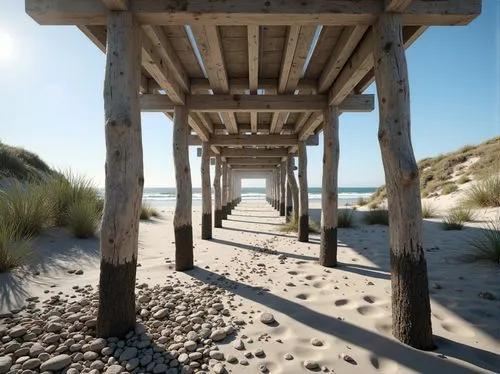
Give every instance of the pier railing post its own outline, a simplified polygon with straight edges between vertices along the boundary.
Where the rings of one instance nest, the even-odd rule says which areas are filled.
[[[210,174],[210,145],[205,141],[202,145],[201,174],[202,182],[202,222],[201,239],[207,240],[212,238],[212,210],[211,197]]]
[[[215,204],[214,219],[214,227],[218,228],[222,228],[222,203],[221,180],[221,173],[222,169],[221,160],[221,155],[216,155],[215,171],[214,178],[214,200]]]
[[[338,215],[338,168],[340,151],[339,144],[339,113],[337,107],[333,106],[324,111],[324,119],[323,132],[324,142],[323,153],[322,197],[321,220],[321,237],[319,263],[323,266],[332,267],[337,266],[337,237]]]
[[[403,18],[401,14],[387,13],[381,15],[373,27],[374,31],[373,41],[374,45],[373,56],[379,106],[379,128],[378,137],[382,155],[387,189],[389,216],[391,275],[392,293],[392,332],[398,340],[415,348],[427,350],[434,348],[431,323],[431,315],[426,262],[423,249],[421,204],[419,178],[419,171],[414,155],[411,140],[410,96],[408,74],[402,34]]]
[[[104,213],[101,226],[100,242],[101,256],[99,291],[99,303],[97,315],[97,334],[101,337],[123,337],[134,328],[136,320],[135,303],[135,290],[138,243],[139,220],[144,182],[140,108],[138,97],[141,71],[141,28],[135,21],[131,12],[123,11],[114,11],[108,13],[106,67],[104,89],[105,133],[106,143],[105,192]]]

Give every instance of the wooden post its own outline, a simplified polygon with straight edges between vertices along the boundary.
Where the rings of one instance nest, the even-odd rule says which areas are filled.
[[[216,155],[214,182],[215,207],[214,218],[214,227],[218,228],[222,228],[222,219],[223,215],[222,210],[222,204],[221,181],[221,173],[222,169],[221,160],[221,155]]]
[[[285,216],[286,214],[285,204],[286,196],[285,198],[286,188],[286,172],[285,167],[282,162],[279,167],[280,177],[280,216]]]
[[[187,109],[183,106],[175,106],[174,110],[173,143],[173,154],[176,182],[177,197],[173,223],[174,223],[175,244],[176,252],[175,267],[177,271],[181,271],[188,270],[193,268],[193,247],[192,224],[192,188],[189,159],[188,144],[188,140],[190,129],[188,122],[188,114]]]
[[[227,214],[230,215],[233,208],[233,190],[234,184],[233,173],[231,169],[228,169],[228,189],[227,194],[228,192],[227,201]]]
[[[270,179],[269,175],[266,179],[266,200],[269,204],[270,202]]]
[[[298,237],[299,242],[307,242],[309,238],[309,217],[308,194],[307,171],[307,152],[306,145],[305,141],[300,141],[298,148],[299,170],[298,174],[300,199],[299,200],[299,214]]]
[[[227,162],[223,162],[222,167],[222,219],[225,220],[227,219],[228,210],[227,206],[228,202],[227,198],[228,192],[228,167]]]
[[[289,182],[293,204],[293,219],[298,223],[299,205],[298,188],[297,183],[294,172],[294,160],[293,156],[289,155],[287,157],[287,178]]]
[[[109,12],[107,27],[107,47],[104,92],[106,150],[104,219],[102,219],[100,241],[101,257],[99,291],[99,303],[97,317],[97,335],[101,337],[122,337],[134,329],[136,320],[135,303],[135,288],[138,245],[139,218],[140,214],[144,181],[143,172],[143,159],[140,110],[138,98],[141,70],[141,29],[134,20],[131,12]]]
[[[208,142],[203,142],[202,147],[201,171],[202,187],[202,226],[201,239],[207,240],[212,238],[212,210],[211,197],[210,174],[210,147]]]
[[[288,177],[286,177],[286,182],[285,180],[286,188],[286,205],[285,209],[286,213],[286,222],[290,222],[292,216],[292,212],[293,208],[291,188]],[[282,167],[286,174],[287,168],[287,162],[285,161],[283,162],[282,163]]]
[[[374,27],[374,63],[379,105],[379,130],[378,135],[384,167],[388,198],[390,241],[391,280],[392,288],[392,333],[398,340],[415,348],[427,350],[434,348],[432,332],[426,261],[423,250],[421,202],[419,183],[419,172],[411,144],[411,132],[410,99],[407,66],[402,37],[402,14],[389,13],[381,15]]]
[[[324,111],[324,122],[323,129],[324,145],[322,185],[321,237],[319,263],[323,266],[332,267],[337,267],[337,237],[338,215],[338,169],[340,149],[339,146],[339,112],[337,106],[332,106]]]
[[[275,205],[275,209],[279,211],[280,207],[280,173],[278,169],[276,169],[275,172],[275,194],[276,198]]]

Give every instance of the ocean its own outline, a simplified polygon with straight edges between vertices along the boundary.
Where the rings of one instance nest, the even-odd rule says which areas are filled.
[[[144,202],[157,206],[175,206],[176,194],[176,188],[144,188],[143,198]],[[339,190],[339,205],[353,204],[359,197],[368,198],[375,192],[376,188],[368,187],[341,187]],[[242,187],[242,200],[265,200],[265,187]],[[317,187],[310,187],[308,195],[311,202],[317,201],[321,201],[321,188]],[[193,206],[201,206],[201,188],[193,188]]]

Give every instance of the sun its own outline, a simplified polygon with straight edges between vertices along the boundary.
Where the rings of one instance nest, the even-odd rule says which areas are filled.
[[[0,32],[0,61],[7,61],[12,59],[14,54],[14,44],[12,38],[6,33]]]

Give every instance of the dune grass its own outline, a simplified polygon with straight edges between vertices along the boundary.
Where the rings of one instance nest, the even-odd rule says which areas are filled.
[[[298,219],[292,215],[292,219],[288,222],[279,228],[279,231],[288,233],[291,232],[298,232]],[[320,232],[320,228],[318,224],[314,221],[310,220],[309,223],[309,232],[312,233],[318,233]]]
[[[368,204],[369,201],[366,199],[362,197],[360,197],[356,200],[355,204],[358,206],[363,206],[367,204]]]
[[[68,226],[74,237],[83,239],[93,237],[95,236],[102,216],[102,212],[101,208],[95,200],[91,198],[85,197],[73,202],[68,209]]]
[[[31,237],[22,235],[20,227],[12,222],[5,222],[3,219],[0,223],[0,273],[5,272],[16,267],[23,265],[32,254],[32,248],[31,250],[32,242]]]
[[[141,208],[140,219],[143,220],[149,220],[153,217],[159,217],[159,212],[154,208],[146,204],[143,204]]]
[[[466,191],[465,203],[469,205],[469,206],[481,208],[484,207],[500,207],[500,175],[496,175],[482,180],[477,183],[473,184],[467,192]]]
[[[27,181],[39,180],[46,175],[49,175],[53,172],[50,168],[39,156],[20,147],[14,147],[1,143],[0,144],[0,175],[7,177],[11,177],[18,180]]]
[[[452,230],[461,230],[464,226],[466,222],[472,222],[474,219],[474,212],[470,209],[464,206],[460,206],[453,208],[443,217],[442,228],[447,231]]]
[[[389,215],[388,210],[382,209],[375,209],[364,213],[363,218],[363,222],[368,225],[384,225],[388,226],[389,224]]]
[[[474,253],[467,257],[471,260],[485,260],[493,262],[500,265],[500,215],[498,218],[487,223],[479,235],[471,240],[470,244]]]
[[[443,195],[447,195],[452,193],[458,190],[458,186],[456,184],[452,183],[447,183],[442,186],[441,192]]]
[[[354,213],[353,209],[339,209],[338,212],[338,222],[337,227],[342,228],[346,228],[353,227],[354,225]]]
[[[432,203],[428,202],[424,202],[422,205],[422,218],[436,218],[439,216],[438,213],[437,209]]]

